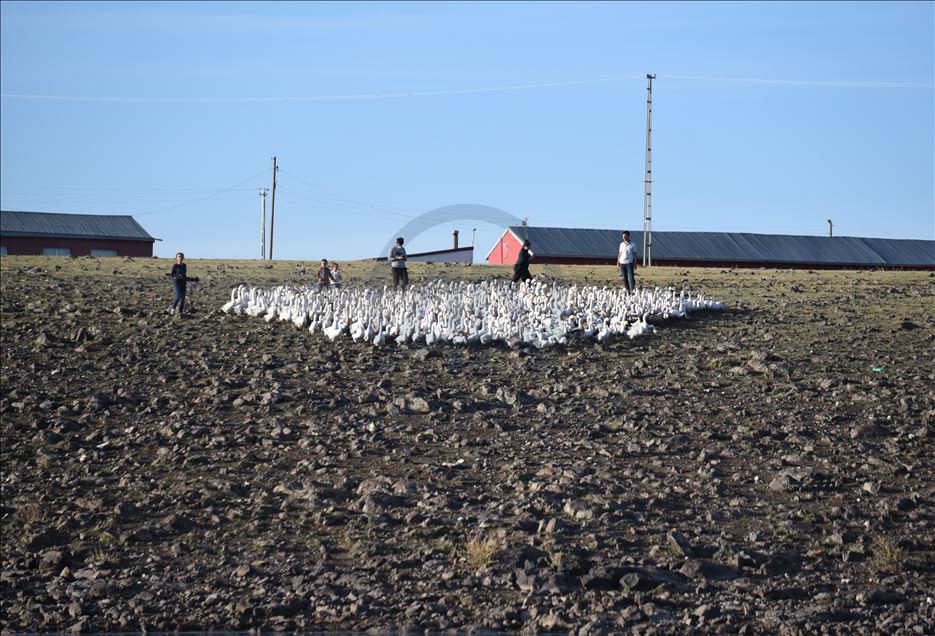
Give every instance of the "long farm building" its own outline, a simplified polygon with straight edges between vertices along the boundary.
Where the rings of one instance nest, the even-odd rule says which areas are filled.
[[[662,266],[707,267],[835,269],[910,269],[935,270],[935,240],[914,240],[853,237],[829,237],[717,232],[686,232],[652,231],[651,264]],[[534,254],[533,264],[615,264],[622,230],[510,226],[486,256],[489,264],[514,264],[524,240],[529,240]],[[631,239],[641,260],[643,250],[643,231],[631,231]]]
[[[1,211],[0,216],[0,254],[7,255],[108,256],[152,257],[155,239],[132,216],[116,215],[70,214],[14,211]]]

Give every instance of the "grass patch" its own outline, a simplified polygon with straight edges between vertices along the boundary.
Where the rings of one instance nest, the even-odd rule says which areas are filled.
[[[729,564],[732,558],[737,554],[732,548],[726,546],[721,548],[716,552],[712,555],[712,559],[720,563]]]
[[[661,543],[657,543],[651,550],[651,555],[656,558],[667,560],[680,560],[685,558],[684,554],[674,546],[665,541]]]
[[[549,552],[549,561],[553,568],[560,569],[562,565],[564,554],[560,551],[554,550]]]
[[[872,547],[872,553],[868,565],[878,571],[889,572],[895,572],[900,570],[905,563],[906,559],[906,553],[897,543],[884,537],[879,537],[874,543]]]
[[[432,551],[437,553],[446,554],[450,554],[454,550],[454,546],[450,540],[443,538],[437,538],[432,542],[431,547]]]
[[[473,537],[468,540],[464,547],[464,557],[469,567],[473,570],[481,569],[487,566],[492,562],[494,557],[501,547],[499,540],[492,533],[483,538],[477,537]]]

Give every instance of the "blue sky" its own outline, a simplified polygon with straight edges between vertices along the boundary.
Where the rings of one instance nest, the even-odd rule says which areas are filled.
[[[494,206],[538,226],[642,228],[647,72],[658,74],[653,86],[654,229],[825,235],[831,217],[837,235],[935,239],[935,4],[928,2],[740,3],[101,3],[1,2],[0,7],[0,196],[3,209],[133,215],[158,241],[156,254],[214,258],[254,258],[259,255],[260,187],[270,187],[271,156],[279,162],[274,245],[276,258],[340,260],[373,256],[405,223],[434,208],[466,202]],[[476,227],[476,260],[482,259],[503,231],[492,224],[463,219],[433,227],[407,241],[410,252],[448,247],[452,229],[460,229],[463,245]]]

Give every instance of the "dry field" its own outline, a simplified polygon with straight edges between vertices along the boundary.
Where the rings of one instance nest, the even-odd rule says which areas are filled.
[[[4,632],[31,631],[457,629],[461,630],[677,633],[931,633],[935,624],[935,277],[929,272],[827,272],[656,268],[636,271],[641,285],[691,286],[725,302],[727,310],[661,326],[654,336],[544,350],[421,346],[373,348],[218,311],[237,282],[266,286],[311,282],[316,262],[189,261],[189,273],[202,281],[189,289],[189,315],[170,318],[169,260],[2,258],[2,317],[0,625]],[[415,265],[411,280],[508,276],[507,267]],[[619,284],[612,267],[533,267],[533,273],[581,283]],[[385,264],[342,263],[347,285],[382,284],[390,278]]]

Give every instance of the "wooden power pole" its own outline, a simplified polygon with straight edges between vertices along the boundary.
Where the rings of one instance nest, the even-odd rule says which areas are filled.
[[[260,188],[260,195],[262,199],[261,224],[261,260],[266,259],[265,242],[266,214],[266,204],[267,188]]]
[[[276,180],[277,170],[278,172],[276,157],[272,156],[272,189],[271,200],[270,223],[269,257],[271,261],[273,258],[274,219],[275,209]]]

